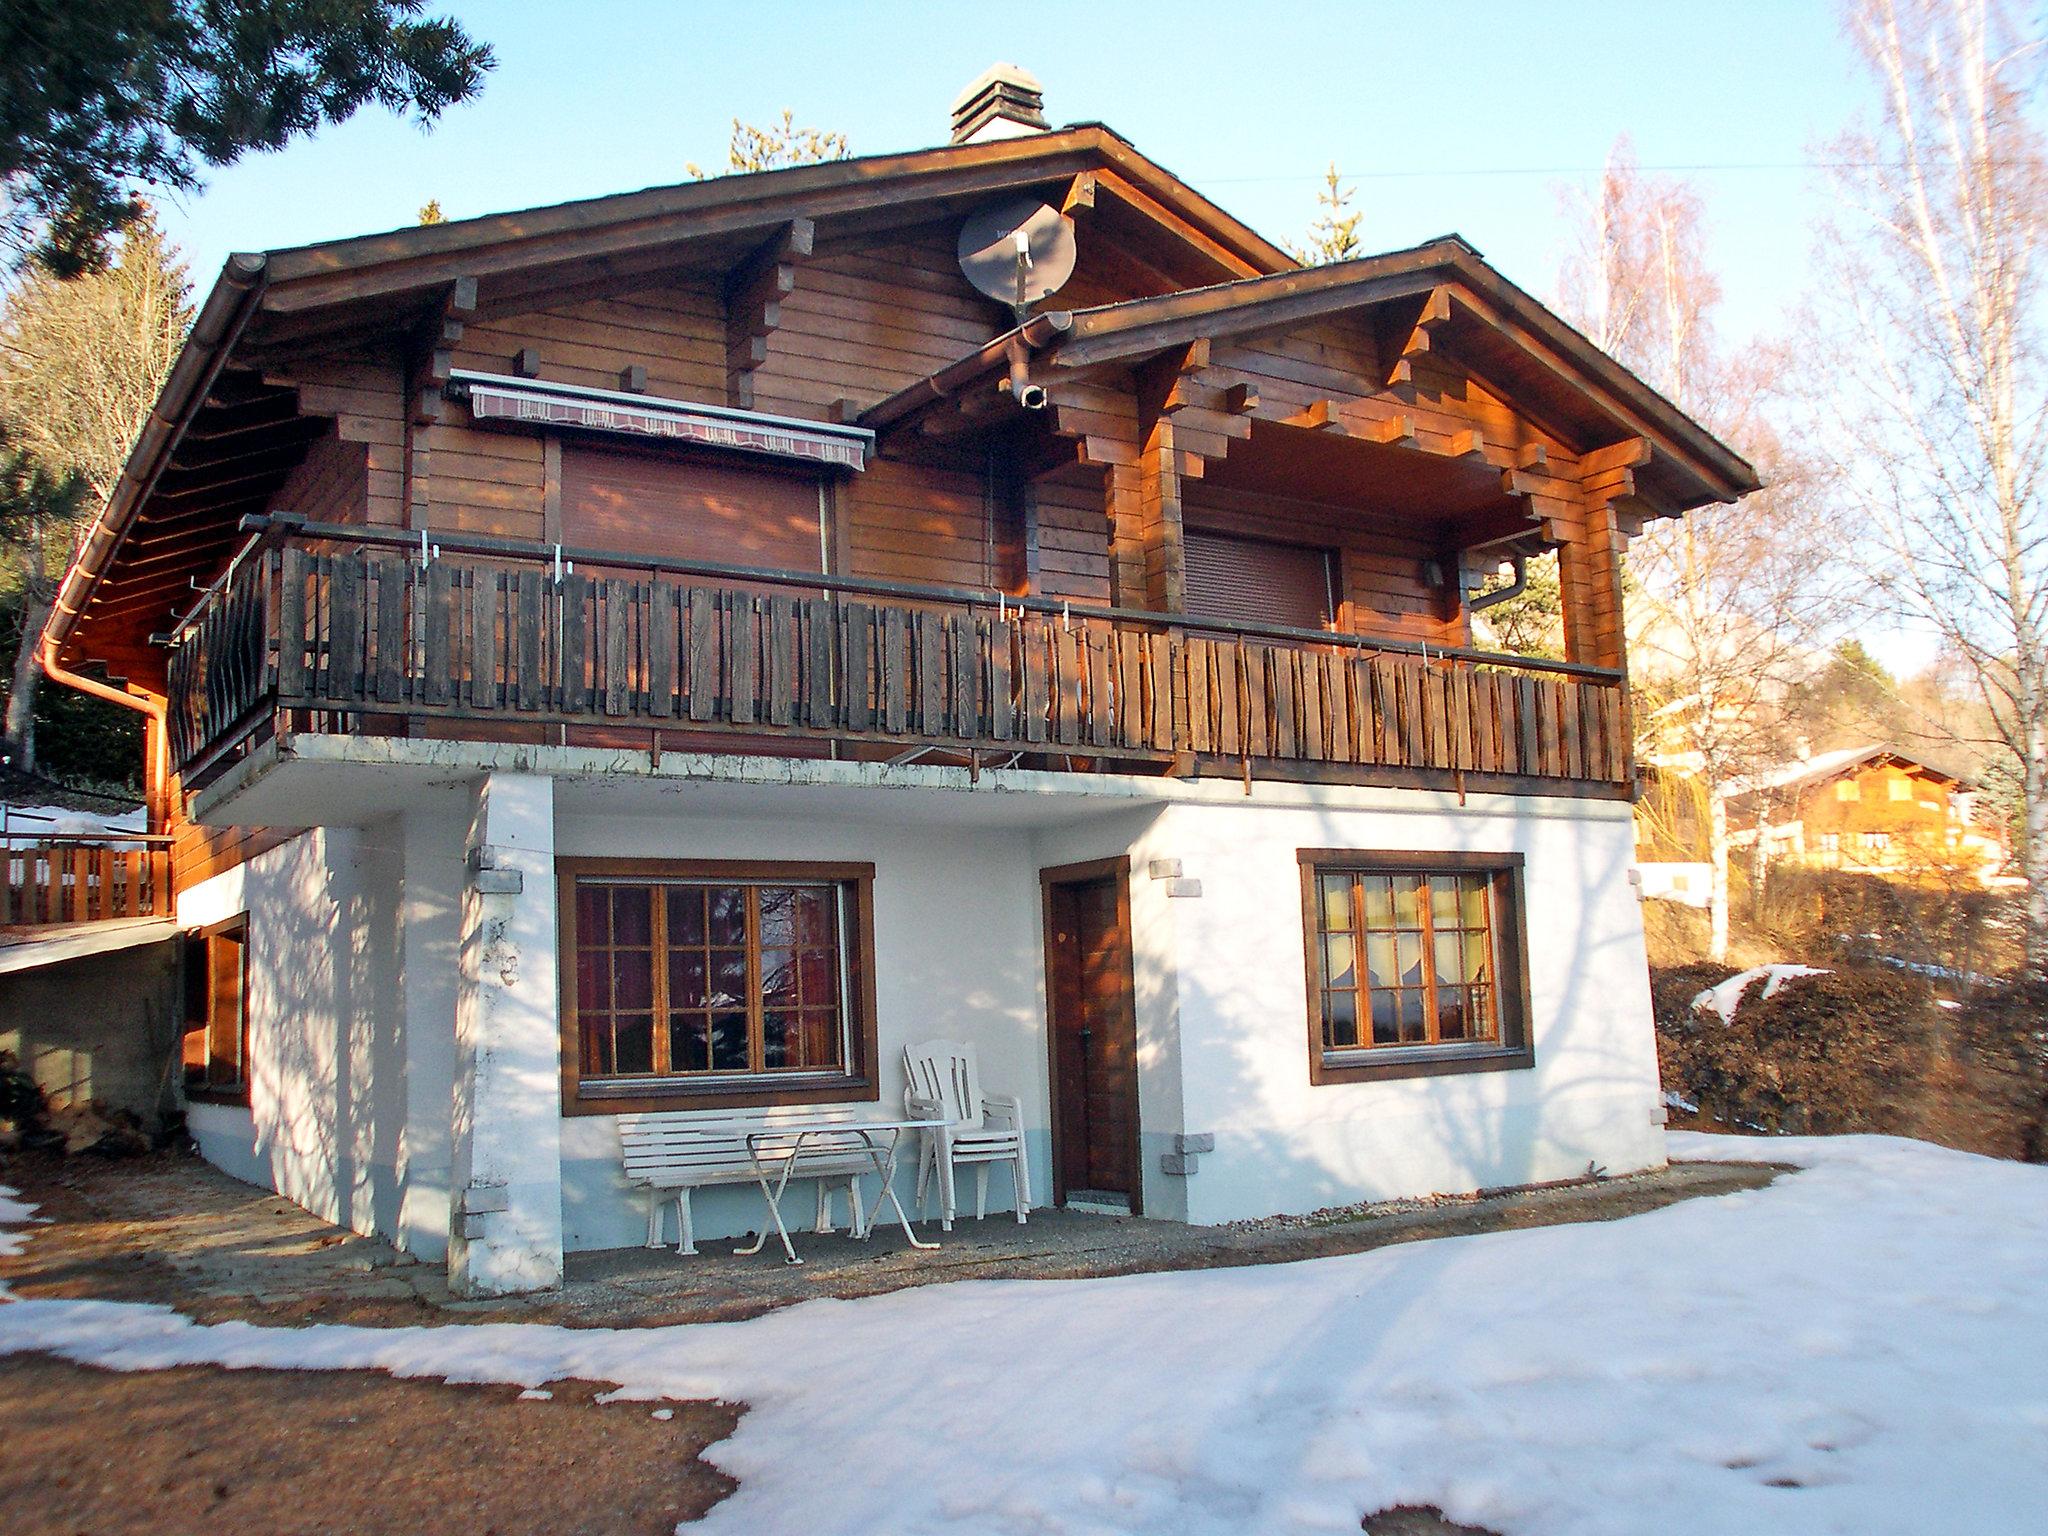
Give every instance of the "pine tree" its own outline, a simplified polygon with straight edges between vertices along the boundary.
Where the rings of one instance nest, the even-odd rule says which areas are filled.
[[[1304,265],[1316,265],[1357,258],[1365,253],[1358,234],[1363,215],[1352,207],[1353,189],[1344,185],[1333,160],[1326,171],[1325,186],[1317,200],[1321,211],[1310,227],[1304,244],[1293,252]]]
[[[492,52],[446,18],[421,15],[426,0],[52,0],[13,0],[0,7],[0,249],[17,265],[29,259],[61,277],[98,270],[111,259],[111,242],[138,218],[141,187],[198,188],[201,167],[230,165],[252,150],[274,149],[373,103],[427,123],[477,93],[493,63]]]

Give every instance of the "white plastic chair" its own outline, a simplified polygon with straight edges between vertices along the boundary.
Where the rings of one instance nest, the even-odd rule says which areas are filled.
[[[963,1042],[936,1040],[905,1048],[906,1106],[908,1118],[946,1122],[921,1132],[916,1202],[922,1216],[933,1172],[937,1174],[942,1229],[950,1232],[957,1209],[955,1175],[958,1165],[974,1165],[977,1176],[976,1218],[985,1218],[989,1164],[1003,1162],[1011,1164],[1017,1222],[1025,1223],[1030,1205],[1028,1163],[1018,1098],[982,1094],[974,1046]]]

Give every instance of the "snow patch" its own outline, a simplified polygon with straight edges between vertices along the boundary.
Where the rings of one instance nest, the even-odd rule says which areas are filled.
[[[615,1397],[743,1402],[751,1408],[709,1455],[741,1484],[700,1526],[704,1536],[767,1531],[1179,1536],[1356,1530],[1366,1510],[1433,1504],[1453,1520],[1525,1536],[1723,1536],[1730,1531],[1878,1536],[2033,1528],[2048,1488],[2048,1171],[1890,1137],[1748,1138],[1671,1133],[1674,1158],[1797,1164],[1774,1184],[1612,1221],[1446,1238],[1307,1262],[1087,1280],[956,1281],[855,1301],[817,1300],[742,1322],[618,1330],[501,1323],[398,1328],[201,1326],[164,1307],[79,1299],[0,1303],[0,1352],[32,1349],[121,1370],[184,1365],[390,1370],[394,1375],[532,1386],[565,1377],[619,1384]]]
[[[55,835],[104,838],[117,841],[125,834],[139,834],[147,830],[145,809],[139,806],[124,812],[99,812],[81,811],[53,805],[20,805],[0,803],[0,831],[17,843]]]
[[[1709,1011],[1718,1015],[1724,1024],[1731,1023],[1747,989],[1761,978],[1766,983],[1760,997],[1766,1000],[1773,996],[1787,980],[1807,976],[1831,974],[1828,970],[1796,964],[1770,964],[1737,973],[1694,997],[1690,1006],[1693,1011]]]

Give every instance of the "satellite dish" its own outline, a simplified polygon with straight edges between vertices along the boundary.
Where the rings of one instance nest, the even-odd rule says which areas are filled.
[[[1073,222],[1046,203],[1026,197],[1006,201],[970,215],[961,228],[957,248],[959,262],[970,283],[981,293],[1012,308],[1021,319],[1029,306],[1058,291],[1073,274],[1077,252]]]

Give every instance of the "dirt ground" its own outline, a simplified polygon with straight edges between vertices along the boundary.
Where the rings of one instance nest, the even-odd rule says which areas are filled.
[[[593,1403],[605,1384],[552,1382],[550,1400],[520,1399],[517,1388],[459,1386],[394,1379],[382,1374],[185,1368],[143,1373],[106,1372],[40,1356],[0,1357],[0,1405],[4,1405],[6,1454],[0,1457],[0,1525],[14,1536],[309,1536],[313,1533],[417,1532],[425,1536],[667,1536],[678,1522],[697,1519],[732,1489],[732,1481],[698,1458],[707,1445],[731,1433],[739,1411],[711,1404],[668,1404],[664,1420],[648,1402]]]
[[[610,1383],[554,1383],[549,1400],[521,1399],[516,1389],[392,1379],[380,1373],[230,1371],[208,1368],[117,1374],[29,1354],[0,1358],[0,1531],[7,1536],[283,1536],[319,1532],[638,1536],[699,1518],[734,1486],[702,1454],[734,1429],[745,1405],[693,1402],[602,1404],[592,1399]],[[1226,1230],[1047,1211],[1022,1228],[1009,1219],[961,1223],[937,1254],[802,1234],[808,1264],[792,1269],[766,1256],[744,1261],[710,1243],[698,1260],[647,1249],[574,1256],[561,1293],[479,1306],[449,1297],[438,1266],[419,1264],[189,1158],[167,1154],[120,1162],[51,1156],[0,1158],[0,1182],[22,1192],[42,1217],[18,1256],[0,1257],[0,1280],[18,1297],[99,1297],[170,1305],[202,1322],[387,1326],[512,1321],[624,1327],[752,1315],[816,1295],[861,1296],[941,1280],[988,1277],[1049,1278],[1286,1261],[1441,1236],[1631,1215],[1691,1197],[1758,1187],[1777,1171],[1747,1164],[1684,1164],[1654,1174],[1451,1200],[1396,1203]],[[1369,1515],[1363,1528],[1380,1536],[1456,1536],[1465,1530],[1424,1509]]]

